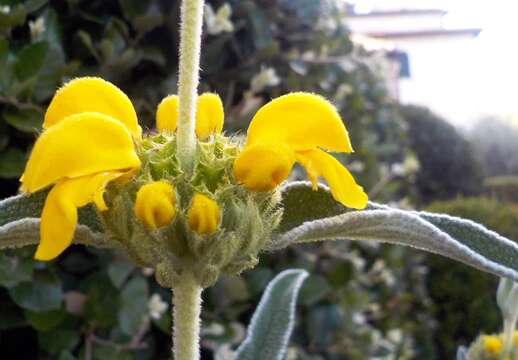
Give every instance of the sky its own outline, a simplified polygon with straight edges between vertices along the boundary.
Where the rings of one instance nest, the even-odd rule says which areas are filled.
[[[373,9],[422,8],[439,8],[449,11],[443,20],[443,27],[448,28],[458,28],[475,27],[483,30],[470,46],[470,51],[466,51],[466,59],[457,59],[457,63],[467,63],[471,71],[461,71],[461,75],[451,80],[465,84],[465,96],[469,98],[455,103],[456,99],[452,99],[451,107],[460,106],[469,107],[470,103],[474,104],[473,109],[462,109],[463,116],[457,125],[467,127],[486,115],[494,115],[505,117],[513,115],[518,117],[518,0],[368,0],[355,0],[356,9],[365,12]]]

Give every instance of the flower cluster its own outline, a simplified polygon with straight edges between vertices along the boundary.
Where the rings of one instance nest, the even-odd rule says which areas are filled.
[[[41,216],[40,241],[35,257],[40,260],[54,259],[71,244],[78,219],[78,208],[93,203],[105,228],[105,237],[112,245],[123,249],[139,264],[156,269],[158,281],[170,285],[176,275],[186,268],[193,271],[204,286],[214,282],[220,272],[236,273],[255,265],[258,253],[265,247],[282,216],[278,186],[287,179],[296,161],[303,166],[315,187],[320,176],[327,181],[336,200],[349,207],[360,209],[366,206],[367,196],[346,169],[326,151],[347,153],[352,151],[347,132],[335,108],[321,96],[305,93],[293,93],[277,98],[261,108],[250,122],[245,145],[238,138],[221,136],[224,118],[223,106],[218,94],[206,93],[198,96],[195,128],[197,137],[196,157],[193,172],[184,171],[176,156],[176,134],[179,100],[175,95],[167,96],[156,109],[156,131],[143,136],[134,108],[126,95],[112,84],[101,79],[87,77],[71,81],[58,91],[50,103],[44,119],[44,131],[37,140],[21,180],[21,191],[33,193],[50,187]]]
[[[518,331],[515,331],[512,335],[512,343],[506,354],[504,352],[504,334],[490,335],[482,335],[472,344],[467,352],[467,356],[466,359],[475,360],[514,360],[518,359]]]

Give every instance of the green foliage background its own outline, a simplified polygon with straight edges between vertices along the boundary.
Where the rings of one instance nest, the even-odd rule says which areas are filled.
[[[425,204],[435,198],[446,198],[481,191],[481,174],[468,145],[454,129],[424,109],[401,108],[386,95],[379,58],[354,45],[333,1],[322,0],[230,0],[235,31],[203,36],[201,91],[216,91],[224,101],[226,132],[244,132],[255,110],[271,98],[292,91],[303,90],[322,94],[335,103],[346,122],[355,150],[354,156],[341,157],[375,201]],[[296,267],[308,269],[311,275],[302,290],[298,318],[288,359],[428,359],[452,357],[452,345],[466,339],[487,324],[494,326],[494,317],[477,324],[467,324],[460,317],[452,320],[469,333],[445,335],[435,329],[450,320],[441,296],[453,296],[458,289],[444,290],[441,268],[418,252],[397,247],[331,243],[294,248],[274,255],[265,254],[259,266],[241,277],[224,278],[214,287],[204,292],[203,337],[203,359],[221,358],[226,343],[234,346],[241,341],[245,328],[267,282],[282,269]],[[89,75],[102,77],[117,84],[131,97],[143,126],[152,132],[155,108],[161,98],[177,90],[178,1],[102,0],[80,1],[14,0],[0,2],[0,198],[14,194],[30,148],[41,128],[44,110],[58,86],[73,77]],[[2,359],[169,359],[171,318],[168,310],[159,320],[149,318],[148,301],[156,293],[169,304],[170,293],[158,286],[148,271],[135,268],[117,254],[74,246],[52,264],[32,261],[33,249],[14,250],[0,254],[0,346]],[[282,82],[251,93],[251,79],[266,67],[273,67]],[[413,154],[421,162],[421,173],[391,175],[391,168]],[[492,299],[491,279],[477,291]],[[439,150],[452,149],[458,162],[452,163]],[[470,272],[473,282],[486,278],[479,273]],[[433,170],[446,166],[450,168],[439,177]],[[216,11],[224,1],[208,1]],[[500,220],[487,224],[500,231]],[[495,306],[483,311],[496,315]],[[37,31],[39,18],[45,25]],[[465,268],[458,264],[461,277]],[[297,170],[294,179],[303,175]]]
[[[498,281],[495,277],[447,260],[437,256],[429,256],[427,262],[430,273],[428,280],[430,296],[436,304],[434,312],[436,317],[442,319],[437,328],[437,339],[438,351],[443,354],[452,354],[460,343],[469,344],[482,331],[487,334],[501,331],[501,317],[497,310],[495,291]],[[428,210],[462,217],[484,224],[491,229],[498,229],[499,233],[511,239],[518,239],[518,207],[514,205],[504,206],[498,201],[485,197],[476,197],[472,198],[460,198],[450,201],[435,202],[429,206]]]

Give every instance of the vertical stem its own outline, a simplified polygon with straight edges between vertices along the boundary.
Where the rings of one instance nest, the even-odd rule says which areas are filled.
[[[513,340],[513,330],[514,324],[512,321],[504,320],[504,341],[502,353],[502,357],[505,358],[511,352],[511,348],[513,344],[512,342]]]
[[[179,116],[177,128],[177,150],[180,161],[184,169],[191,169],[194,156],[196,143],[195,138],[195,121],[197,94],[197,90],[199,79],[200,52],[203,18],[204,0],[182,0],[181,9],[181,15],[179,75],[178,89],[179,99]]]
[[[503,348],[501,356],[501,358],[505,359],[511,352],[513,344],[512,345],[514,330],[515,332],[516,317],[512,318],[514,319],[504,319],[504,323],[503,336],[504,339],[503,344]]]
[[[173,351],[175,360],[199,360],[200,324],[201,302],[201,295],[202,289],[192,273],[185,273],[177,284],[173,288]]]

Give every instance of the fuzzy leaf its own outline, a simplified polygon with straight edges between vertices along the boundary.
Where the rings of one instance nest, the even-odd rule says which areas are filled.
[[[456,360],[467,360],[467,352],[468,354],[467,348],[463,346],[459,346],[457,350],[456,356]]]
[[[518,245],[511,241],[471,221],[446,215],[392,209],[386,206],[370,203],[367,210],[346,212],[340,215],[323,218],[320,209],[320,204],[329,201],[330,194],[326,194],[326,188],[322,187],[315,194],[319,195],[310,203],[299,203],[298,208],[311,208],[305,210],[309,215],[310,221],[303,222],[302,218],[296,218],[302,224],[276,237],[270,246],[270,250],[280,249],[293,244],[339,239],[375,241],[409,246],[447,257],[496,275],[518,281]],[[298,183],[285,187],[284,194],[293,194],[294,189],[301,195],[312,190],[306,185]],[[284,211],[294,211],[295,208],[288,208]],[[296,223],[290,220],[289,227]],[[293,215],[289,214],[288,219],[292,219]]]
[[[39,240],[39,219],[37,218],[41,213],[46,195],[48,191],[43,191],[29,195],[18,195],[0,201],[0,248],[11,248],[24,246],[38,244]],[[79,222],[74,239],[74,243],[87,244],[102,247],[103,245],[102,228],[94,209],[90,206],[79,209]]]
[[[240,346],[237,351],[236,360],[258,360],[263,359],[280,360],[284,359],[289,339],[294,325],[295,315],[295,308],[298,294],[303,282],[308,275],[307,271],[301,270],[286,270],[279,274],[269,283],[253,316],[245,340]]]
[[[39,226],[40,220],[37,218],[25,218],[0,226],[0,249],[11,248],[17,248],[30,245],[35,245],[39,243]],[[93,231],[88,227],[84,225],[78,225],[74,237],[74,243],[94,246],[99,247],[105,247],[103,235]]]
[[[279,228],[280,232],[284,232],[303,224],[305,222],[328,217],[339,215],[349,211],[342,204],[333,199],[327,187],[323,185],[319,185],[317,191],[313,191],[310,182],[301,181],[299,182],[289,182],[281,188],[282,198],[282,206],[284,210],[282,220]]]
[[[47,195],[48,191],[44,190],[30,195],[21,194],[0,201],[0,228],[6,224],[26,218],[35,218],[39,217],[42,211],[44,202]],[[79,209],[79,223],[87,226],[96,232],[102,232],[102,226],[93,207],[89,205]]]

